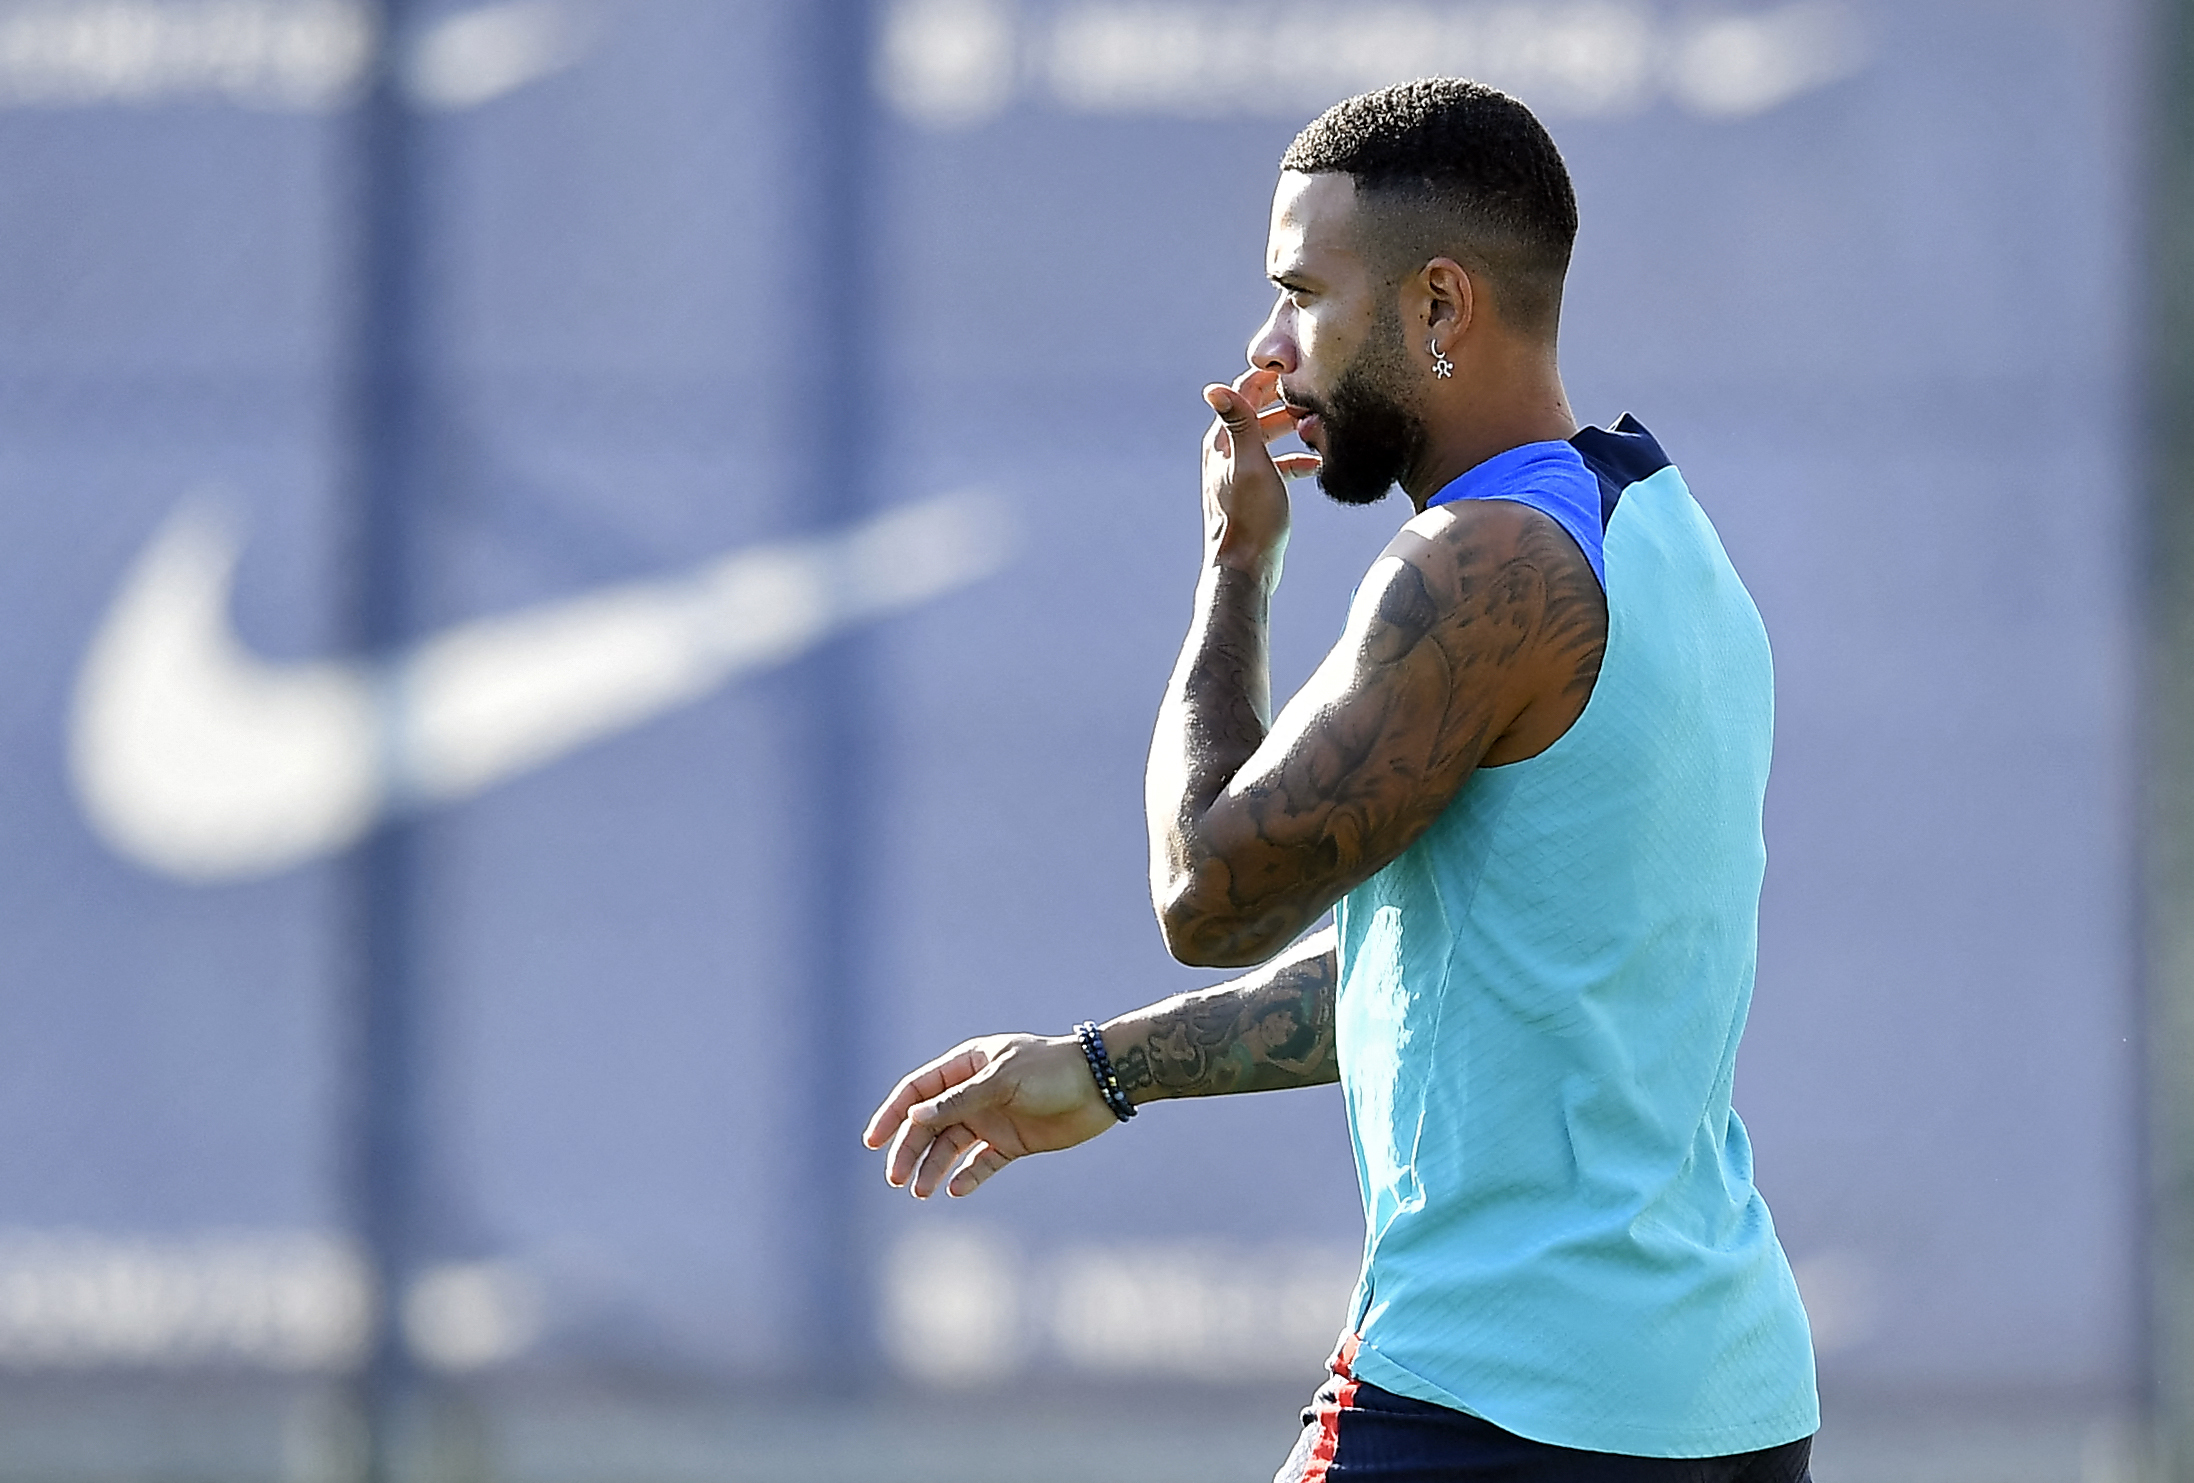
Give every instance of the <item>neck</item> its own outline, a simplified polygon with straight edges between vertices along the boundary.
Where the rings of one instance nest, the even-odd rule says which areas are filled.
[[[1401,483],[1419,513],[1447,483],[1488,459],[1527,443],[1568,439],[1579,427],[1566,397],[1552,347],[1518,344],[1504,354],[1476,358],[1465,374],[1440,387],[1426,398],[1427,443],[1422,456]]]

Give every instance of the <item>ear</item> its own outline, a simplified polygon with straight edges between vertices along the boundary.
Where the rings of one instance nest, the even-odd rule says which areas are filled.
[[[1418,303],[1407,307],[1415,310],[1415,321],[1421,326],[1420,345],[1425,341],[1452,356],[1474,323],[1476,290],[1472,276],[1453,259],[1441,257],[1430,260],[1417,276],[1415,285]],[[1428,359],[1432,350],[1425,348]]]

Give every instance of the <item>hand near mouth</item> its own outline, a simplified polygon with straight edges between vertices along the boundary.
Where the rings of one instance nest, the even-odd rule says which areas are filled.
[[[1203,487],[1207,557],[1218,564],[1258,574],[1268,592],[1276,584],[1291,521],[1285,479],[1315,473],[1320,465],[1318,454],[1307,452],[1272,455],[1268,443],[1295,430],[1302,413],[1278,398],[1278,373],[1253,368],[1229,386],[1211,384],[1204,389],[1204,399],[1218,415],[1206,437],[1203,455]]]

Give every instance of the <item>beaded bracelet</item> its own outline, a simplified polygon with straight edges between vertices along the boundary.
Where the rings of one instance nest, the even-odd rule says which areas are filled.
[[[1076,1037],[1104,1101],[1117,1120],[1124,1122],[1136,1116],[1136,1109],[1129,1099],[1105,1048],[1101,1033],[1095,1023],[1085,1021],[1074,1026]]]

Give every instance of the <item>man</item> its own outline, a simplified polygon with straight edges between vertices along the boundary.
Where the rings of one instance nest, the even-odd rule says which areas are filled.
[[[1349,99],[1310,124],[1283,157],[1267,252],[1278,298],[1235,383],[1204,390],[1217,417],[1203,449],[1204,558],[1193,625],[1161,707],[1147,775],[1152,895],[1169,949],[1184,962],[1256,971],[1062,1037],[998,1035],[968,1042],[902,1081],[867,1129],[895,1184],[964,1196],[1016,1157],[1084,1142],[1152,1099],[1342,1082],[1367,1210],[1366,1258],[1341,1344],[1279,1483],[1321,1479],[1802,1481],[1818,1419],[1808,1328],[1728,1099],[1754,968],[1773,687],[1765,631],[1709,523],[1652,437],[1633,421],[1579,431],[1557,371],[1556,328],[1577,211],[1560,154],[1524,105],[1482,85],[1437,79]],[[1313,473],[1334,499],[1369,504],[1398,482],[1416,509],[1361,583],[1334,651],[1276,718],[1268,700],[1266,615],[1290,529],[1285,476]],[[1267,442],[1293,430],[1310,451],[1272,456]]]

